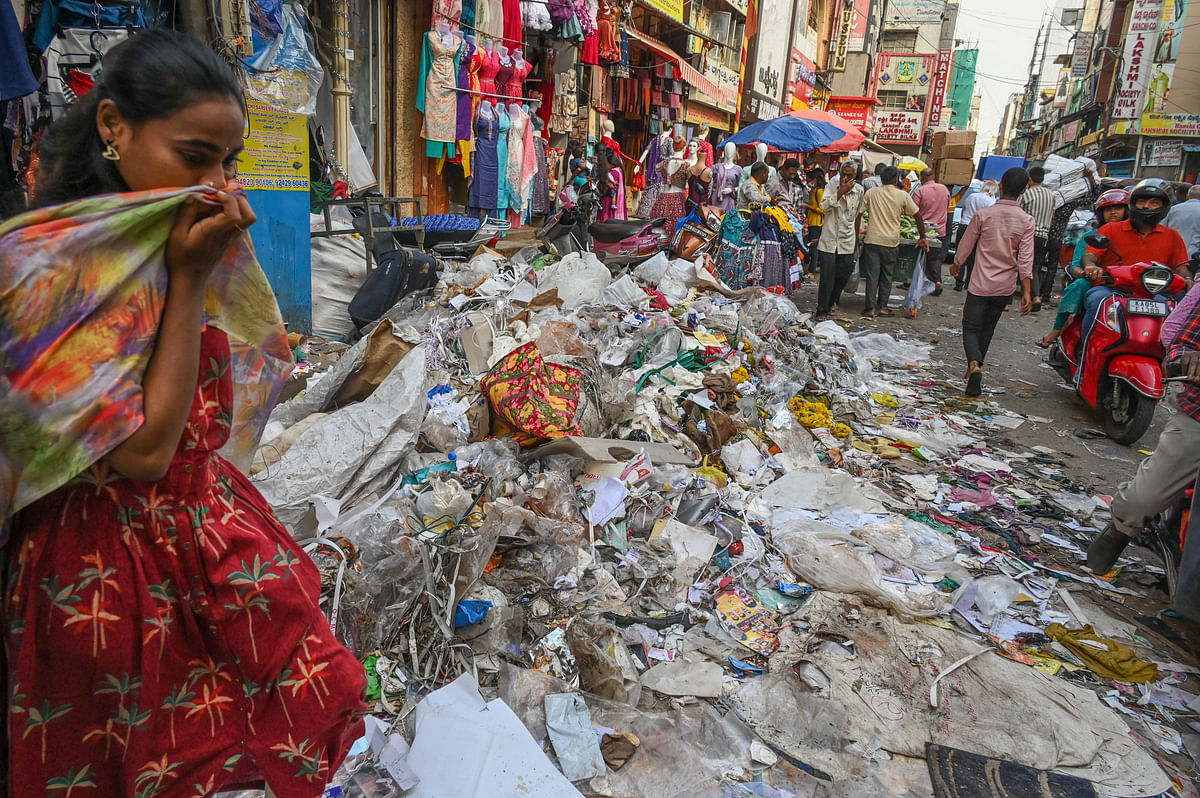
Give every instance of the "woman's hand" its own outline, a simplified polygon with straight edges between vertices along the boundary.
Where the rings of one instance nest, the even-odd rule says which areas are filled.
[[[215,266],[238,238],[257,220],[243,192],[228,193],[223,191],[205,198],[189,197],[181,208],[167,241],[166,264],[171,277],[195,280],[203,284]]]

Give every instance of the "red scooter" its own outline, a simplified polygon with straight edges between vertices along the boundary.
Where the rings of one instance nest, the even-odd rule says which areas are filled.
[[[1108,285],[1118,291],[1100,303],[1095,323],[1081,350],[1082,320],[1081,315],[1068,325],[1049,354],[1048,361],[1064,378],[1073,381],[1078,393],[1089,406],[1104,413],[1106,434],[1114,441],[1127,446],[1139,439],[1150,426],[1157,402],[1164,396],[1164,378],[1162,366],[1165,351],[1160,338],[1163,322],[1174,306],[1174,302],[1158,299],[1159,295],[1179,293],[1187,283],[1166,266],[1151,261],[1134,264],[1109,267],[1105,278]],[[1112,249],[1107,236],[1092,234],[1085,239],[1091,248]],[[1085,351],[1083,373],[1079,374],[1078,355],[1080,351]]]
[[[600,203],[589,183],[576,192],[564,189],[560,194],[561,210],[549,218],[537,236],[552,247],[559,256],[575,252],[593,251],[608,267],[633,266],[667,248],[668,237],[662,230],[665,219],[636,220],[592,221]]]

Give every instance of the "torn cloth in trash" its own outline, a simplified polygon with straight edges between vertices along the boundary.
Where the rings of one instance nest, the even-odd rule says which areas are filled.
[[[1113,640],[1098,636],[1089,624],[1078,630],[1068,628],[1059,623],[1052,623],[1046,627],[1045,632],[1050,638],[1060,643],[1085,664],[1097,675],[1103,678],[1135,683],[1146,683],[1155,681],[1159,678],[1157,665],[1137,658],[1133,650]]]
[[[939,707],[931,708],[929,700],[933,680],[950,664],[979,649],[977,643],[959,633],[928,624],[906,623],[877,608],[864,605],[858,596],[817,591],[793,618],[812,628],[854,640],[856,654],[849,658],[839,646],[820,646],[809,654],[810,636],[794,632],[781,635],[781,646],[772,659],[787,662],[807,661],[821,670],[830,683],[817,694],[841,706],[863,708],[847,714],[846,739],[877,742],[885,751],[922,758],[927,742],[975,751],[982,755],[1084,778],[1095,783],[1102,793],[1117,795],[1156,795],[1168,789],[1170,781],[1150,756],[1132,740],[1127,723],[1092,692],[991,653],[979,656],[946,676],[939,685]],[[845,618],[850,605],[861,611],[861,620],[852,623]]]
[[[545,361],[534,342],[529,342],[509,353],[481,379],[480,386],[488,398],[495,413],[493,433],[498,436],[509,435],[524,448],[546,440],[584,434],[574,421],[579,404],[581,373],[577,370]]]

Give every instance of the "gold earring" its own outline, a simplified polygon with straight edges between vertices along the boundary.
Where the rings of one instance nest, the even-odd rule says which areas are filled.
[[[106,148],[102,153],[102,157],[113,162],[119,161],[121,157],[119,153],[115,148],[112,141],[110,140],[106,142]]]

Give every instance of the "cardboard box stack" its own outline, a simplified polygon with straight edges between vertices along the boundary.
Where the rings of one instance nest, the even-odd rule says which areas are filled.
[[[935,133],[933,138],[932,157],[936,181],[951,186],[968,184],[974,176],[975,168],[973,158],[976,141],[976,131],[940,131]]]

